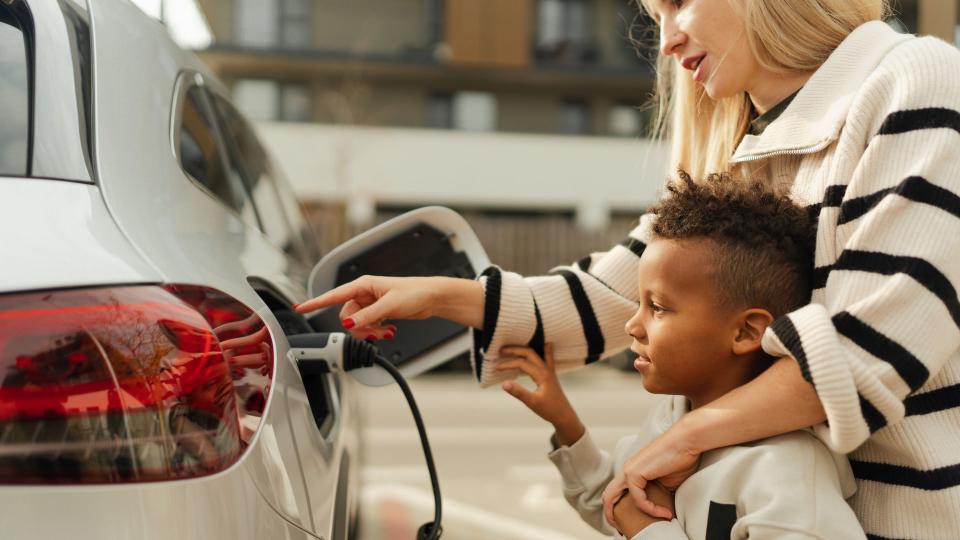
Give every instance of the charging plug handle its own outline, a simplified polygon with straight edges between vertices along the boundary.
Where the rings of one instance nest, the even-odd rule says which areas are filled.
[[[301,372],[326,373],[339,369],[345,371],[377,365],[389,373],[398,385],[405,397],[411,410],[420,438],[435,500],[435,511],[434,520],[421,526],[417,533],[417,540],[437,540],[442,533],[441,521],[442,503],[438,479],[424,424],[411,390],[397,368],[388,361],[378,355],[378,350],[372,343],[355,339],[350,334],[336,333],[313,333],[288,336],[292,356],[297,359]]]

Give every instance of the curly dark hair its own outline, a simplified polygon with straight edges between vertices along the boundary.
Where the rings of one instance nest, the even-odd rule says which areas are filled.
[[[737,181],[726,174],[714,174],[697,183],[687,173],[680,170],[677,179],[668,183],[666,196],[649,211],[657,216],[653,229],[656,237],[677,240],[706,238],[714,241],[716,248],[716,262],[714,271],[720,299],[724,304],[737,309],[756,307],[767,309],[776,317],[809,303],[816,231],[815,224],[807,210],[797,205],[785,194],[774,192],[759,182]]]

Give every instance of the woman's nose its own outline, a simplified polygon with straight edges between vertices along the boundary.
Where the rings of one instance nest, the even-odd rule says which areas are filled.
[[[670,56],[676,53],[680,47],[686,43],[687,36],[672,20],[665,18],[660,27],[660,54],[664,56]]]

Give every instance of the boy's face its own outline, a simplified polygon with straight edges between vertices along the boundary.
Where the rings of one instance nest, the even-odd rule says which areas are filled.
[[[698,400],[707,397],[720,378],[724,380],[723,371],[733,356],[733,343],[737,333],[736,312],[721,306],[713,275],[713,242],[705,239],[677,240],[658,239],[648,245],[640,258],[638,275],[641,306],[624,328],[634,339],[630,349],[639,355],[634,365],[643,375],[644,386],[650,392],[688,396],[699,407]]]

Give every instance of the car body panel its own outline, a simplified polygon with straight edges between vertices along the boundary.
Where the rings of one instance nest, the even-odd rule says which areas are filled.
[[[161,276],[134,249],[109,216],[99,191],[90,184],[25,178],[0,178],[0,213],[6,226],[0,230],[0,260],[4,261],[4,279],[0,281],[0,291],[54,289],[83,283],[90,286],[115,284],[160,282]]]
[[[171,109],[175,107],[177,82],[186,71],[200,74],[214,91],[224,91],[195,56],[176,47],[162,26],[127,0],[64,1],[28,0],[36,29],[38,55],[35,102],[39,111],[58,91],[74,95],[36,118],[35,143],[48,145],[60,133],[64,147],[72,145],[71,160],[57,162],[56,144],[34,152],[35,161],[46,155],[43,164],[36,164],[32,173],[60,179],[0,178],[1,253],[7,265],[0,281],[0,292],[143,283],[171,283],[207,286],[226,293],[255,311],[269,328],[274,346],[274,378],[262,420],[247,450],[234,465],[214,475],[194,479],[144,484],[85,486],[0,486],[0,503],[4,508],[4,538],[147,538],[262,539],[313,538],[305,530],[326,538],[346,521],[323,501],[312,511],[310,495],[335,497],[356,475],[339,476],[339,459],[359,437],[351,421],[340,421],[337,435],[326,441],[331,467],[313,469],[308,494],[294,435],[307,439],[319,433],[313,419],[288,412],[287,392],[305,393],[299,373],[287,359],[283,328],[254,285],[265,287],[284,304],[305,300],[308,266],[274,245],[259,229],[198,186],[182,169],[171,144]],[[92,140],[84,142],[82,98],[76,95],[75,49],[61,32],[67,11],[89,25],[91,42]],[[84,174],[80,165],[87,160],[86,152],[93,156]],[[49,519],[51,509],[56,509],[58,519]],[[56,62],[43,59],[60,54]]]
[[[68,537],[75,540],[198,540],[221,539],[252,540],[313,540],[317,538],[283,519],[273,508],[264,504],[251,478],[244,473],[184,482],[117,486],[55,488],[39,487],[0,487],[0,501],[4,501],[3,537],[12,539],[57,538]]]
[[[297,372],[285,361],[286,343],[273,315],[247,281],[254,277],[269,283],[292,303],[305,299],[305,285],[290,279],[290,260],[238,215],[208,193],[200,190],[181,168],[171,146],[171,109],[178,78],[185,68],[206,74],[206,69],[193,55],[183,52],[170,40],[160,22],[145,17],[135,5],[122,0],[99,0],[90,6],[93,36],[96,125],[95,134],[98,176],[106,204],[121,230],[169,283],[198,283],[214,287],[245,303],[266,321],[274,338],[275,378],[257,441],[241,460],[263,497],[289,521],[311,531],[313,527],[304,481],[294,443],[293,429],[304,429],[291,424],[284,401],[277,399],[288,385],[302,385]],[[150,58],[158,60],[146,70],[139,64]],[[135,86],[127,81],[133,72],[139,80]],[[137,148],[152,150],[147,152],[129,152]],[[315,480],[327,484],[326,477]]]

